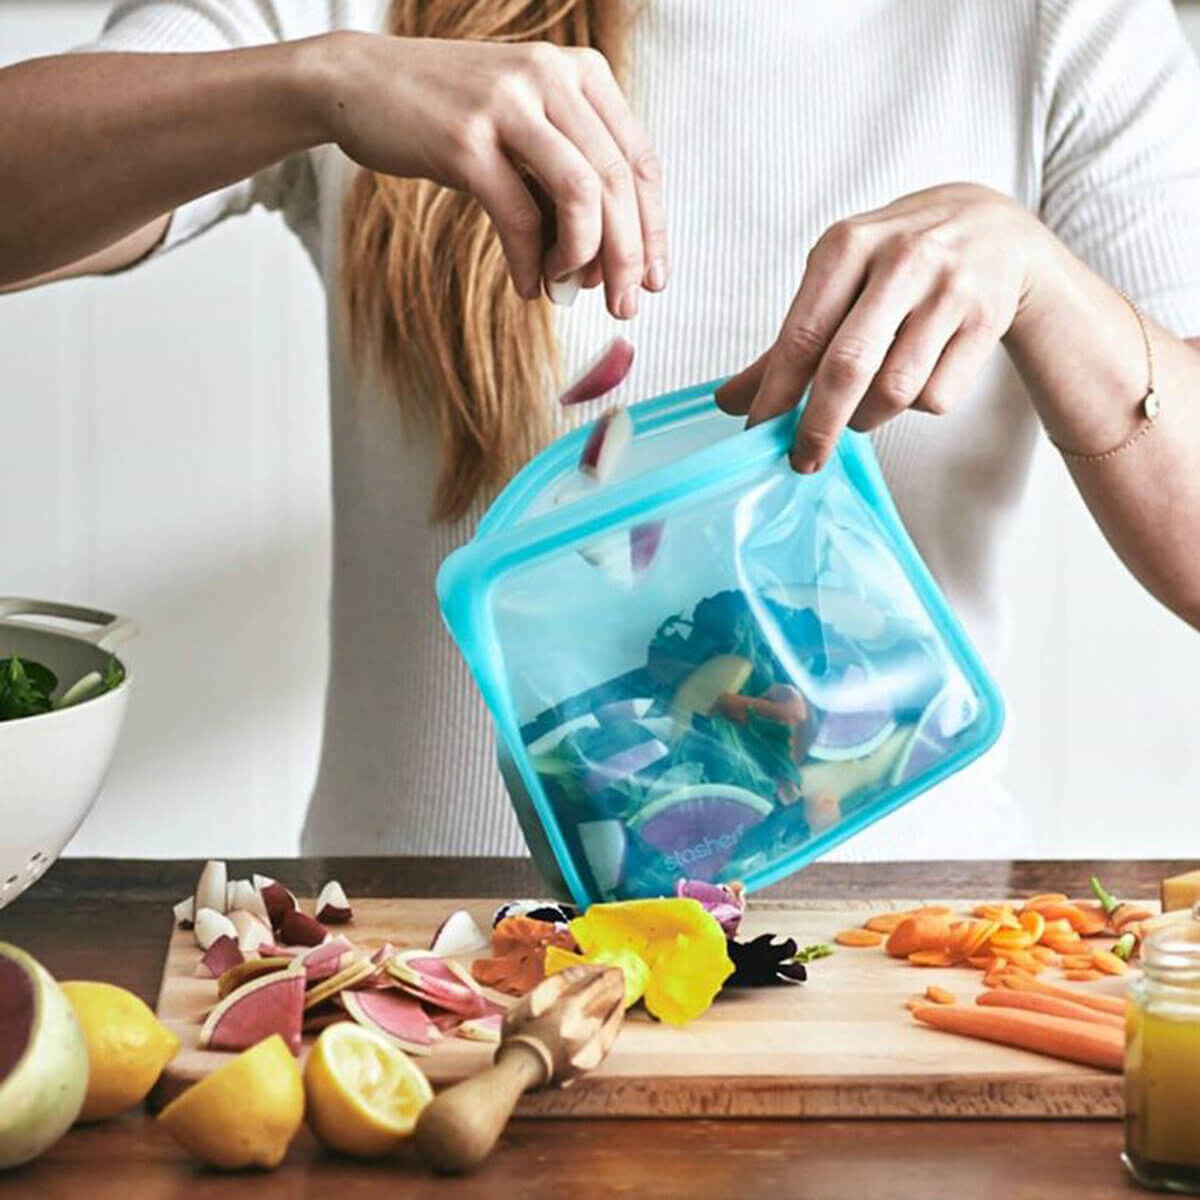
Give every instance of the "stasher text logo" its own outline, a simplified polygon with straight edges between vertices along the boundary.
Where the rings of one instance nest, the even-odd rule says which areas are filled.
[[[740,841],[745,829],[745,823],[741,822],[731,832],[715,836],[707,836],[701,841],[692,846],[683,848],[665,856],[663,861],[668,871],[679,872],[718,854],[728,857]]]

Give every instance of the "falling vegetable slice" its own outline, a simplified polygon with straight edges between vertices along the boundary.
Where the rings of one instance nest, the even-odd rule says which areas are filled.
[[[597,399],[614,389],[626,378],[634,358],[634,346],[623,337],[618,336],[611,341],[559,398],[559,403],[565,407]]]
[[[579,462],[579,469],[603,484],[610,478],[617,464],[628,448],[633,438],[633,423],[627,411],[622,408],[614,408],[605,413],[597,420],[586,443]]]
[[[210,1013],[201,1028],[199,1040],[201,1046],[217,1050],[245,1050],[273,1034],[279,1034],[293,1054],[299,1054],[305,992],[303,975],[289,970],[283,970],[251,981],[223,998]]]

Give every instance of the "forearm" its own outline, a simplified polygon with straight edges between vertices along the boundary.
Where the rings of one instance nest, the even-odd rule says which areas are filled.
[[[191,199],[251,175],[290,154],[327,140],[327,122],[320,91],[324,49],[318,39],[222,52],[186,54],[80,54],[33,60],[0,70],[0,111],[6,114],[0,144],[0,285],[29,279],[85,257],[125,237]]]
[[[1122,445],[1142,424],[1140,403],[1148,384],[1147,354],[1137,319],[1121,295],[1047,234],[1039,271],[1005,341],[1052,441],[1068,450],[1091,454]],[[1101,461],[1065,461],[1083,498],[1117,554],[1148,589],[1190,623],[1200,628],[1200,369],[1200,351],[1147,320],[1154,360],[1155,389],[1162,408],[1153,428],[1125,450]]]

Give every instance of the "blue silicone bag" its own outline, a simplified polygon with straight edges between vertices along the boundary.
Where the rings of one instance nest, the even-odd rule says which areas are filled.
[[[552,891],[577,903],[672,894],[678,879],[741,880],[749,891],[768,885],[813,860],[978,757],[997,739],[1003,723],[1003,700],[902,525],[866,436],[847,431],[825,470],[798,476],[787,462],[797,416],[789,414],[747,431],[715,406],[711,382],[632,406],[632,441],[602,486],[581,473],[578,464],[591,429],[576,430],[540,453],[495,500],[471,541],[446,559],[436,581],[442,612],[495,720],[500,769],[537,866]]]

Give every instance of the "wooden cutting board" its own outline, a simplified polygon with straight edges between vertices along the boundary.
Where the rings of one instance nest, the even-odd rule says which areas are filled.
[[[881,949],[837,948],[835,955],[811,963],[806,985],[729,991],[701,1018],[681,1030],[659,1024],[640,1011],[631,1012],[607,1062],[572,1088],[528,1094],[517,1111],[528,1116],[871,1117],[1119,1117],[1122,1111],[1122,1078],[1021,1051],[949,1035],[918,1025],[904,1007],[931,983],[947,988],[968,1005],[982,986],[981,973],[966,968],[920,969],[887,957]],[[201,1050],[197,1044],[202,1017],[215,1000],[215,981],[194,976],[200,954],[189,932],[176,930],[170,942],[158,1005],[158,1016],[181,1037],[182,1049],[165,1073],[155,1098],[161,1103],[228,1060],[229,1054]],[[343,931],[359,945],[427,946],[438,924],[453,908],[466,907],[486,930],[496,901],[395,899],[355,901],[355,921]],[[742,928],[746,938],[767,931],[796,938],[801,945],[830,941],[839,930],[860,923],[868,913],[907,908],[929,901],[897,900],[807,906],[803,901],[751,903]],[[418,1061],[436,1086],[447,1085],[488,1065],[495,1047],[450,1037]]]

